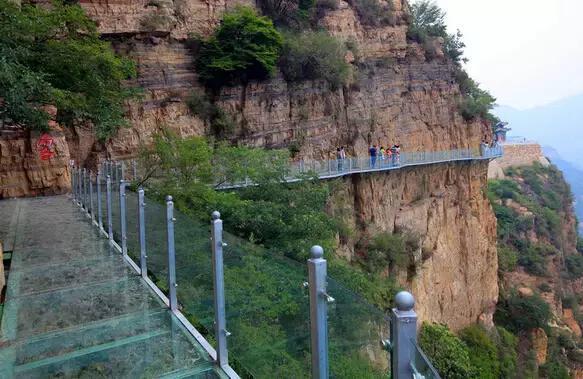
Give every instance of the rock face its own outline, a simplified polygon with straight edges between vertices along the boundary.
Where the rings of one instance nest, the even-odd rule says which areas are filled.
[[[536,356],[536,361],[539,366],[543,365],[547,361],[548,349],[548,337],[543,329],[538,328],[531,332],[531,338],[532,346]]]
[[[423,254],[414,272],[400,273],[399,280],[401,285],[411,288],[417,300],[416,310],[422,320],[445,323],[455,331],[477,322],[492,327],[492,317],[498,297],[496,235],[496,221],[483,190],[486,183],[487,164],[483,163],[426,166],[381,174],[355,176],[345,179],[342,192],[335,194],[332,208],[363,235],[372,235],[377,231],[404,232],[420,237]],[[354,257],[354,252],[350,251],[353,241],[348,241],[344,253],[347,257]]]
[[[50,148],[54,154],[51,158],[44,160],[41,156],[42,142],[38,142],[45,133],[33,132],[17,128],[9,128],[0,128],[0,198],[46,195],[66,193],[70,190],[69,156],[69,148],[63,132],[55,128],[48,134],[53,142]]]

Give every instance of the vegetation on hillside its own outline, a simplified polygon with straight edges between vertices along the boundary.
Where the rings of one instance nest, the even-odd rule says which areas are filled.
[[[200,78],[203,82],[212,87],[219,87],[223,85],[245,82],[256,79],[264,79],[272,75],[275,69],[282,45],[282,36],[275,28],[272,22],[269,18],[258,15],[255,10],[249,7],[240,6],[225,14],[221,23],[210,38],[201,42],[196,64],[196,68]]]
[[[0,103],[0,117],[6,118],[32,129],[46,129],[49,116],[40,108],[49,103],[58,108],[58,121],[67,125],[89,122],[93,124],[97,136],[102,139],[109,137],[121,126],[125,125],[123,103],[135,93],[123,85],[124,80],[136,75],[134,64],[127,59],[116,56],[110,45],[99,38],[94,22],[89,19],[79,5],[68,5],[56,0],[50,8],[25,5],[18,7],[12,1],[0,0],[0,92],[2,99]]]
[[[455,33],[449,33],[445,21],[446,13],[432,0],[421,0],[411,4],[411,22],[407,34],[408,39],[419,43],[424,46],[427,52],[428,58],[432,58],[432,41],[440,37],[443,41],[443,52],[456,66],[455,78],[458,83],[463,97],[459,104],[459,111],[466,121],[471,121],[478,118],[493,123],[499,122],[497,117],[491,113],[496,100],[488,91],[481,89],[475,81],[471,79],[462,67],[462,63],[468,62],[464,55],[465,44],[462,39],[462,35],[459,30]]]
[[[515,271],[519,265],[529,274],[543,278],[553,274],[548,265],[558,265],[562,280],[576,279],[583,276],[583,255],[573,249],[573,243],[565,238],[576,238],[576,232],[572,217],[573,213],[572,194],[561,172],[554,166],[546,167],[538,163],[528,166],[506,169],[507,179],[489,181],[488,194],[498,221],[498,255],[501,278],[505,278],[505,273]],[[529,352],[522,348],[518,370],[526,377],[569,378],[567,366],[578,360],[580,350],[569,332],[552,326],[554,317],[547,296],[562,296],[562,308],[572,308],[576,322],[583,321],[579,311],[579,298],[569,294],[568,287],[563,287],[561,283],[554,282],[554,278],[539,283],[532,296],[508,287],[509,283],[502,282],[499,302],[494,317],[494,322],[520,337],[523,345],[528,346],[530,333],[535,329],[543,329],[548,337],[548,352],[547,363],[538,367],[533,351]]]

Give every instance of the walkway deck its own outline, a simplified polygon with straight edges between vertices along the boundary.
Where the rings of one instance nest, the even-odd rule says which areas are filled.
[[[217,372],[210,356],[190,335],[176,318],[150,289],[124,262],[120,254],[111,249],[107,240],[100,236],[83,214],[64,196],[43,198],[0,201],[0,237],[5,243],[5,250],[12,250],[13,254],[0,336],[0,378],[7,378],[159,378],[220,378],[225,376]]]

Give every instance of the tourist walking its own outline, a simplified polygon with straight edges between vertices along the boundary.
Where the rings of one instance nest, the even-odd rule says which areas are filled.
[[[375,169],[377,157],[377,149],[376,145],[372,145],[369,149],[370,163],[370,167]]]

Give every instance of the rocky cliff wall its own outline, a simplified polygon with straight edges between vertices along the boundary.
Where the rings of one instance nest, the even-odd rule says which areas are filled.
[[[440,56],[430,62],[426,62],[424,50],[418,45],[408,43],[406,37],[407,23],[406,4],[395,0],[393,25],[378,27],[369,27],[361,23],[356,11],[346,2],[340,1],[337,9],[328,11],[317,21],[319,25],[343,40],[350,40],[358,46],[358,57],[353,57],[356,73],[353,85],[332,92],[325,82],[287,83],[280,74],[268,81],[223,89],[216,102],[238,122],[232,138],[255,146],[284,147],[293,142],[301,147],[301,155],[308,158],[329,156],[338,145],[348,146],[351,155],[364,155],[370,142],[385,145],[400,141],[405,150],[418,151],[476,146],[489,129],[479,123],[466,123],[457,112],[459,90],[454,78],[453,66]],[[92,146],[90,155],[81,156],[91,162],[100,157],[124,158],[135,155],[139,146],[150,143],[152,134],[160,128],[170,128],[181,135],[210,134],[208,125],[188,111],[185,101],[191,90],[204,91],[197,83],[193,64],[194,58],[187,46],[187,34],[206,35],[211,33],[224,11],[244,2],[238,1],[202,2],[198,0],[153,1],[101,0],[81,0],[81,4],[98,25],[105,38],[111,39],[116,50],[136,60],[139,74],[136,83],[144,88],[143,99],[130,105],[128,114],[132,127],[121,131],[104,146]]]
[[[346,178],[333,197],[330,206],[331,213],[342,218],[362,235],[373,235],[380,231],[405,233],[419,237],[421,242],[421,250],[415,259],[416,267],[414,271],[404,270],[397,275],[399,284],[412,290],[417,300],[416,308],[422,320],[448,324],[453,330],[459,330],[473,323],[480,322],[487,326],[492,326],[492,317],[498,297],[496,235],[496,221],[485,193],[487,163],[457,163],[453,164],[431,165],[377,174],[356,175]],[[355,259],[354,240],[345,242],[343,254],[350,259]]]

